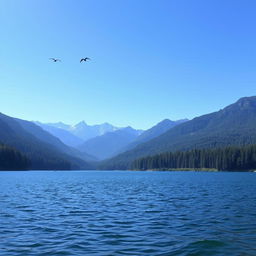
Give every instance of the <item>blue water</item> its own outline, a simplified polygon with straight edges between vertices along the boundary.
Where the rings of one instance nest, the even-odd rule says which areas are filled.
[[[256,255],[256,173],[222,173],[178,172],[120,172],[101,171],[93,172],[42,172],[33,171],[29,172],[0,172],[0,255],[8,256],[51,255],[188,255]]]

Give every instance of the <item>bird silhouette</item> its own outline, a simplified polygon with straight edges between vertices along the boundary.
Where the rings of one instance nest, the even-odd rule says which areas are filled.
[[[52,58],[48,58],[54,62],[59,62],[57,61],[61,62],[61,60],[60,59]]]
[[[86,58],[82,58],[80,61],[80,63],[84,61],[85,62],[92,59],[88,58],[87,56]]]

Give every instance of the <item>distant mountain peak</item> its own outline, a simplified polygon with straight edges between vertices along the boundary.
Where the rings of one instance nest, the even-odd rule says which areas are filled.
[[[135,130],[130,126],[125,127],[121,128],[123,130]]]
[[[60,121],[59,122],[53,123],[45,123],[47,125],[58,128],[66,130],[70,129],[68,128],[71,126]],[[44,123],[38,122],[34,122],[37,123],[44,124]]]
[[[137,132],[139,136],[131,143],[125,148],[124,147],[123,151],[129,150],[136,147],[138,145],[142,143],[144,143],[162,134],[168,130],[174,127],[179,124],[183,123],[188,120],[186,119],[176,121],[172,121],[169,119],[165,119],[160,122],[156,124],[156,125],[145,131],[139,130],[137,130]],[[126,128],[130,129],[127,127],[126,127]]]
[[[228,106],[223,109],[224,112],[230,111],[247,110],[256,111],[256,96],[253,96],[249,97],[244,97],[239,99],[239,100],[232,104]]]
[[[174,122],[172,121],[171,120],[166,118],[167,119],[164,119],[157,124],[164,123]]]
[[[189,119],[186,118],[177,120],[172,120],[167,118],[165,119],[164,119],[155,125],[166,124],[177,124],[185,122],[189,120]]]
[[[256,96],[251,96],[253,97],[244,97],[238,100],[235,104],[237,104],[239,107],[244,108],[251,107],[256,108]]]
[[[181,123],[183,123],[187,121],[188,121],[188,119],[184,119],[176,120],[175,121],[165,118],[167,119],[164,119],[158,123],[154,126],[151,128],[155,127],[168,126],[168,125],[171,126],[171,127]]]
[[[80,128],[87,127],[88,126],[84,120],[81,121],[73,126],[72,125],[72,129]]]
[[[101,124],[90,125],[88,124],[83,120],[74,125],[67,125],[61,122],[55,123],[48,123],[47,125],[66,130],[84,141],[105,134],[105,133],[115,131],[121,129],[118,127],[116,127],[106,122]]]
[[[55,124],[59,125],[66,125],[66,124],[60,121]]]
[[[99,159],[104,159],[112,156],[119,153],[122,148],[123,148],[133,141],[139,136],[141,132],[140,130],[136,130],[129,126],[123,128],[119,128],[115,130],[112,129],[108,131],[106,131],[101,135],[99,135],[86,141],[86,142],[79,146],[79,148],[82,152],[86,152],[97,157]]]
[[[105,122],[101,125],[114,126],[110,124],[111,123]]]

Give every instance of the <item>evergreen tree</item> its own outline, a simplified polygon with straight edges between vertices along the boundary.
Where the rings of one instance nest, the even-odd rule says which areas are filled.
[[[169,152],[160,154],[153,156],[146,157],[135,160],[132,165],[132,169],[146,170],[149,169],[213,169],[229,171],[236,171],[251,170],[256,169],[256,145],[249,145],[245,146],[232,146],[223,148],[211,149],[195,149],[188,151],[183,151]]]

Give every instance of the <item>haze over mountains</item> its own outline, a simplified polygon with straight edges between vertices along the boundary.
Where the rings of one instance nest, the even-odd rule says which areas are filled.
[[[162,134],[168,130],[178,125],[187,121],[188,121],[188,119],[184,119],[175,121],[172,121],[168,119],[164,119],[164,120],[160,122],[151,128],[145,131],[132,142],[130,144],[129,143],[127,147],[123,148],[123,151],[126,151],[136,147],[136,146],[140,144],[148,141]]]
[[[80,139],[80,141],[84,142],[94,137],[103,135],[108,132],[112,132],[117,130],[121,128],[117,127],[116,127],[108,123],[99,124],[93,125],[87,125],[85,121],[81,121],[75,125],[71,125],[65,124],[61,122],[55,123],[49,123],[43,124],[39,122],[35,122],[37,123],[44,128],[45,127],[52,127],[67,131],[68,132],[76,137]],[[61,138],[59,139],[62,139],[62,134],[58,135],[57,131],[56,133],[56,137],[60,136]]]
[[[131,127],[119,128],[121,127],[116,127],[108,123],[106,123],[95,125],[88,125],[83,121],[73,126],[65,124],[61,122],[44,124],[39,122],[34,122],[38,125],[50,133],[58,138],[64,143],[69,146],[77,148],[83,152],[90,152],[89,154],[94,155],[98,160],[113,156],[114,152],[119,152],[118,150],[131,142],[144,131],[140,130],[136,130]]]
[[[136,140],[143,132],[142,130],[137,130],[131,127],[119,128],[107,123],[89,126],[83,121],[73,126],[65,124],[61,122],[44,124],[39,122],[32,122],[15,118],[0,114],[0,143],[2,155],[7,154],[9,159],[15,159],[16,163],[12,164],[5,163],[2,167],[7,166],[14,168],[21,169],[25,166],[30,169],[95,169],[95,161],[105,159],[111,157],[125,150],[128,145]],[[12,157],[13,153],[17,157]]]
[[[70,146],[76,147],[78,149],[82,152],[86,153],[93,156],[98,160],[102,160],[111,157],[127,150],[133,148],[140,143],[145,142],[153,138],[158,136],[167,130],[183,122],[188,121],[185,119],[183,120],[173,121],[165,119],[153,127],[148,130],[144,131],[135,129],[131,127],[120,128],[107,123],[96,125],[89,126],[83,121],[73,126],[62,123],[62,122],[50,124],[43,124],[39,122],[35,122],[39,125],[44,129],[60,139],[64,143]],[[86,138],[91,137],[91,140]]]
[[[134,160],[143,157],[158,154],[163,152],[184,151],[193,149],[210,148],[218,148],[231,145],[241,145],[256,144],[256,96],[243,98],[221,110],[189,120],[185,119],[176,121],[165,119],[146,131],[138,130],[131,127],[120,128],[107,123],[99,125],[87,125],[84,121],[73,126],[62,123],[45,124],[37,122],[32,122],[11,117],[5,115],[0,112],[0,143],[2,155],[7,154],[9,159],[16,159],[17,162],[12,165],[5,164],[4,166],[11,166],[21,170],[23,165],[30,169],[94,169],[98,168],[105,169],[129,169]]]
[[[121,150],[129,144],[133,142],[142,132],[141,130],[136,130],[131,127],[126,127],[112,132],[108,132],[103,135],[95,137],[87,141],[80,146],[78,147],[82,152],[86,152],[95,156],[100,160],[102,160],[113,156],[116,155],[121,152]]]
[[[76,147],[83,143],[84,141],[80,138],[74,135],[69,131],[65,129],[61,128],[56,127],[58,126],[45,124],[39,122],[35,122],[35,124],[39,125],[41,127],[46,131],[58,138],[64,143],[69,146],[74,147]]]

